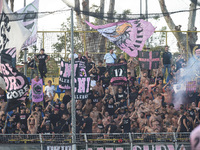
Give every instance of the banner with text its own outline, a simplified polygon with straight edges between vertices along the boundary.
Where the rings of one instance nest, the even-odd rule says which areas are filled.
[[[8,102],[6,107],[6,111],[12,110],[16,105],[16,107],[20,105],[20,101],[19,103],[18,100],[25,100],[29,90],[29,83],[26,77],[23,73],[18,72],[18,70],[12,66],[12,56],[8,53],[3,53],[8,51],[4,50],[0,55],[1,65],[1,69],[4,81],[5,81],[7,93],[7,98]]]
[[[88,98],[90,82],[90,77],[88,75],[86,66],[85,62],[81,61],[79,62],[74,64],[74,71],[75,93],[75,99],[86,99]],[[62,60],[61,61],[60,73],[59,84],[59,88],[62,89],[71,89],[71,64]]]
[[[31,83],[32,89],[32,102],[39,102],[43,101],[43,82],[41,78],[38,82],[33,79],[32,80],[32,85]]]
[[[110,82],[114,85],[122,85],[127,83],[127,64],[125,63],[123,64],[108,64],[109,72],[109,74],[111,78]]]

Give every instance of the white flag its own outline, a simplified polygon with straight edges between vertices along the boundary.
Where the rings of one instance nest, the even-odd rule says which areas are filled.
[[[30,37],[26,40],[23,46],[23,48],[28,47],[26,46],[30,46],[36,43],[37,41],[37,31],[38,17],[37,13],[38,13],[39,4],[39,0],[34,0],[34,1],[23,8],[17,11],[16,13],[26,13],[26,16],[25,14],[22,21],[21,19],[21,21],[25,28],[26,28],[32,33]]]
[[[21,48],[23,44],[26,40],[31,34],[31,32],[23,26],[21,22],[14,19],[15,15],[14,14],[10,9],[5,1],[6,0],[0,0],[0,8],[1,12],[0,19],[0,51],[2,51],[4,49],[15,47],[16,47],[16,54],[17,58],[18,58]]]

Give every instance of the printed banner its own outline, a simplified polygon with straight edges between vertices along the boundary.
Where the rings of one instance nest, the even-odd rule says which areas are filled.
[[[145,51],[141,51],[141,53],[140,51],[138,55],[139,59],[138,57],[139,63],[141,68],[144,69],[150,70],[153,69],[158,69],[160,60],[160,52],[158,51],[148,51],[150,52]]]
[[[190,45],[191,53],[196,60],[200,60],[200,44],[192,44]]]
[[[2,72],[3,78],[5,82],[7,93],[7,101],[8,99],[7,105],[5,111],[7,112],[12,110],[19,106],[20,106],[21,102],[20,100],[25,100],[27,96],[29,89],[29,83],[26,77],[23,73],[18,72],[18,70],[12,66],[12,55],[11,57],[10,53],[5,53],[3,52],[8,52],[7,50],[3,50],[0,56],[1,63],[1,67],[0,67]]]
[[[154,33],[155,29],[150,22],[149,22],[142,20],[127,20],[129,21],[124,21],[102,25],[96,26],[86,21],[87,24],[91,27],[99,32],[105,37],[109,39],[110,41],[116,45],[122,50],[132,57],[136,57],[138,55],[138,51],[140,51],[142,50],[146,40]]]
[[[29,30],[24,27],[19,21],[10,21],[10,17],[14,18],[15,16],[15,15],[9,8],[5,0],[0,0],[0,3],[2,6],[0,6],[0,8],[2,8],[2,10],[0,18],[0,26],[1,30],[0,39],[0,51],[1,51],[8,48],[15,47],[16,47],[16,52],[17,58],[18,58],[21,48],[23,44],[26,40],[31,34]],[[1,7],[3,6],[3,8]]]
[[[88,75],[86,66],[85,62],[81,61],[79,62],[74,64],[74,73],[75,79],[74,77],[75,89],[75,99],[86,99],[88,98],[90,82],[90,77]],[[59,84],[59,88],[64,89],[71,89],[71,64],[62,60],[61,59],[60,73]]]
[[[41,78],[37,83],[33,78],[32,80],[32,85],[31,83],[32,89],[32,101],[35,102],[39,102],[43,101],[43,82]]]
[[[190,144],[189,142],[186,144],[178,144],[176,148],[175,144],[164,144],[166,143],[154,145],[153,144],[145,145],[146,144],[140,145],[142,144],[135,145],[134,143],[133,148],[132,150],[176,150],[174,149],[179,150],[190,150]],[[94,148],[90,148],[93,147],[89,145],[89,146],[88,150],[126,150],[128,146],[127,145],[125,146],[116,146],[116,145],[112,147],[113,146],[97,146]],[[47,145],[45,148],[48,150],[62,149],[66,150],[70,150],[73,148],[70,146],[60,146],[56,145],[52,146],[53,145]]]
[[[111,78],[110,82],[114,85],[122,85],[126,83],[127,83],[127,65],[126,63],[124,64],[108,64],[109,72],[109,74]]]
[[[195,92],[197,87],[196,81],[188,81],[186,84],[186,91],[189,92]]]
[[[59,88],[62,89],[71,89],[71,64],[62,60],[61,59],[60,71],[59,84]],[[78,64],[74,64],[74,75],[76,75],[77,69]]]
[[[29,4],[25,7],[21,9],[16,12],[15,13],[15,14],[20,13],[26,14],[21,22],[22,22],[23,26],[31,32],[31,36],[26,40],[22,48],[24,48],[28,46],[30,46],[34,44],[36,44],[37,38],[37,31],[38,17],[37,12],[38,14],[39,6],[39,0],[37,0],[33,1],[33,2]]]
[[[89,94],[90,82],[90,77],[77,77],[75,80],[75,99],[80,100],[84,99],[88,99]]]

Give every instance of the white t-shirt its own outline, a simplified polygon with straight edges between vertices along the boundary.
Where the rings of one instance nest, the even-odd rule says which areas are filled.
[[[52,84],[51,86],[45,86],[45,91],[47,96],[48,95],[49,98],[50,96],[50,92],[52,96],[54,96],[55,88]]]
[[[115,53],[111,54],[110,53],[106,53],[104,56],[104,59],[106,63],[112,63],[112,65],[115,61],[116,57]]]
[[[74,53],[74,59],[78,58],[78,54]],[[68,56],[69,59],[71,59],[71,52]]]

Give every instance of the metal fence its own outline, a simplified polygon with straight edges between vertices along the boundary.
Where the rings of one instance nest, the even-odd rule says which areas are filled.
[[[78,150],[178,150],[182,149],[189,150],[190,148],[190,144],[189,137],[190,133],[176,133],[128,133],[124,134],[120,133],[107,134],[103,133],[79,134],[76,135],[76,144]],[[38,134],[34,135],[26,134],[0,134],[0,149],[7,149],[9,150],[20,149],[26,150],[27,149],[55,150],[71,150],[72,142],[72,136],[69,132],[69,134]]]

